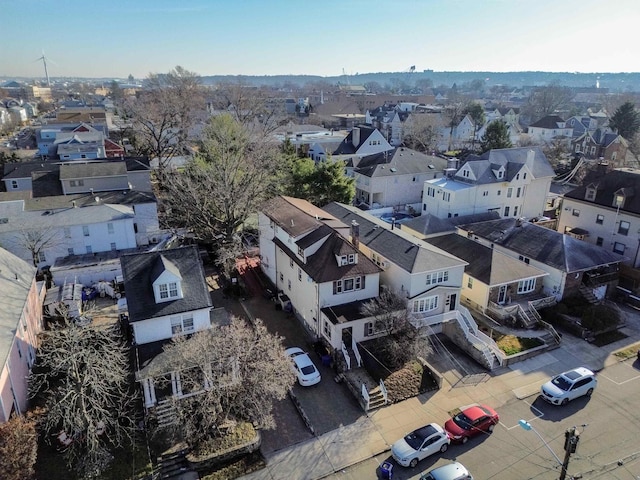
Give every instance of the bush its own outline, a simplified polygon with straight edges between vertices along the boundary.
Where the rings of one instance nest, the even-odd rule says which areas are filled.
[[[620,322],[620,317],[619,312],[615,309],[606,305],[593,305],[585,309],[584,313],[581,319],[581,324],[583,327],[592,331],[597,332],[616,327]]]

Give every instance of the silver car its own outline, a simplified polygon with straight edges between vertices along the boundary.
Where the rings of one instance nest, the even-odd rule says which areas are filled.
[[[460,462],[453,462],[453,463],[434,469],[422,475],[419,480],[473,480],[473,477],[467,469]]]
[[[392,455],[397,462],[404,467],[415,467],[419,461],[429,456],[438,452],[446,452],[450,443],[450,438],[443,428],[433,422],[412,432],[394,443],[391,449]]]

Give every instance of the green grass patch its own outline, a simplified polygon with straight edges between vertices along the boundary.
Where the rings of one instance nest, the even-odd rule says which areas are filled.
[[[504,335],[494,332],[492,335],[498,346],[507,356],[514,355],[533,348],[540,346],[544,344],[539,338],[518,337],[511,335]]]

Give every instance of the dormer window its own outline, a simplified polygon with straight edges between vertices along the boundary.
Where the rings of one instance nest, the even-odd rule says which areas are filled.
[[[357,254],[347,254],[349,255],[345,255],[337,256],[336,259],[339,266],[346,266],[352,264],[356,264],[357,262]]]
[[[176,282],[172,282],[165,284],[158,284],[158,290],[160,299],[167,300],[178,298],[178,288]]]
[[[596,195],[597,190],[594,185],[589,185],[586,189],[585,196],[585,200],[590,201],[595,201]]]

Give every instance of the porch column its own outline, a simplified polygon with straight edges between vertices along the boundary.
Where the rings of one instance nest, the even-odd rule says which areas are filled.
[[[155,404],[155,394],[151,379],[147,378],[142,380],[143,393],[144,397],[144,404],[145,408],[149,408]]]
[[[181,387],[180,375],[179,372],[173,372],[171,373],[172,385],[172,392],[174,396],[180,397],[183,395]]]

